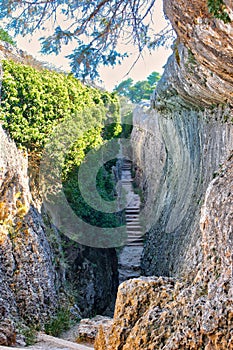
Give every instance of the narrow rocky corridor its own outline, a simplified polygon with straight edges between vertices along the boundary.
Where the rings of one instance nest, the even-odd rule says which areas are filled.
[[[120,252],[118,258],[119,283],[131,278],[139,277],[141,274],[141,258],[143,247],[143,242],[142,231],[139,218],[140,212],[140,196],[134,192],[132,184],[133,180],[131,172],[131,162],[124,159],[121,169],[121,184],[122,192],[125,193],[127,205],[126,210],[126,220],[127,240],[126,244]]]

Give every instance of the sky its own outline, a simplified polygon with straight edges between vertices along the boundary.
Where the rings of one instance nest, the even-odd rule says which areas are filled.
[[[118,84],[122,81],[130,77],[135,81],[144,80],[151,72],[156,71],[162,74],[163,70],[163,67],[172,51],[170,48],[161,47],[157,49],[151,54],[149,52],[145,52],[132,69],[131,68],[137,56],[137,52],[135,48],[131,47],[124,47],[122,44],[121,49],[123,52],[128,51],[132,51],[128,58],[124,59],[123,63],[114,67],[103,67],[100,71],[100,78],[102,81],[101,86],[110,91]],[[40,45],[39,38],[45,34],[41,31],[39,31],[31,36],[24,36],[26,37],[18,36],[15,40],[19,48],[26,51],[37,59],[51,63],[65,71],[69,71],[69,59],[65,57],[67,55],[71,53],[74,46],[63,47],[61,53],[57,56],[53,54],[47,55],[43,55],[39,53],[40,49]],[[154,23],[154,29],[158,31],[164,28],[167,23],[164,18],[162,8],[162,0],[157,0],[156,5],[156,10],[153,17]]]

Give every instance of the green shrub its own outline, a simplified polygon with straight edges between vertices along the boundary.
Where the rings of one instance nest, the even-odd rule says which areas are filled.
[[[208,8],[210,13],[216,18],[220,19],[225,23],[230,23],[231,21],[231,20],[227,12],[226,11],[226,6],[223,0],[208,0]]]
[[[18,327],[19,333],[23,335],[25,338],[26,345],[29,346],[35,344],[37,339],[37,331],[38,331],[34,326],[28,327],[24,325],[19,325]]]
[[[67,331],[71,326],[72,324],[70,316],[70,312],[68,309],[62,308],[61,308],[54,317],[52,317],[48,323],[46,323],[44,328],[46,334],[51,335],[56,337],[60,335],[63,331]]]
[[[14,46],[16,46],[16,44],[12,37],[2,28],[0,28],[0,40],[4,41]]]
[[[30,150],[41,150],[44,146],[49,136],[57,125],[69,117],[76,115],[87,109],[95,108],[98,113],[88,116],[80,116],[79,122],[81,128],[85,126],[88,118],[90,118],[89,123],[104,128],[104,123],[107,118],[110,123],[118,124],[120,121],[118,100],[115,94],[101,91],[84,85],[70,74],[68,75],[47,70],[36,70],[35,68],[10,61],[3,61],[3,74],[1,97],[1,118],[3,121],[3,127],[8,130],[11,136],[17,144]],[[113,137],[117,127],[114,127],[108,138]],[[93,128],[89,134],[90,140],[96,132]],[[99,136],[103,130],[99,129]]]
[[[36,160],[31,167],[35,170],[39,166],[40,154],[49,138],[55,127],[69,118],[78,115],[78,129],[85,130],[81,137],[75,140],[70,149],[66,152],[63,170],[63,185],[67,199],[76,213],[89,222],[89,220],[98,226],[109,227],[118,226],[118,218],[113,214],[105,214],[95,210],[86,204],[81,195],[78,184],[78,169],[88,152],[92,149],[97,149],[108,140],[119,135],[121,130],[118,98],[116,94],[103,91],[84,85],[70,74],[68,75],[47,70],[40,70],[11,61],[3,61],[2,102],[0,107],[3,126],[7,130],[18,145],[29,150],[31,163]],[[105,200],[113,201],[114,185],[110,169],[114,162],[100,169],[97,179],[97,187],[100,194]]]

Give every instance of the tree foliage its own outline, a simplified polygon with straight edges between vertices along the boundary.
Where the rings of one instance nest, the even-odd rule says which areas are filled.
[[[156,0],[94,0],[90,1],[62,0],[0,0],[0,19],[8,18],[9,22],[9,28],[13,29],[15,33],[24,35],[33,32],[37,29],[45,29],[49,22],[53,27],[53,32],[50,36],[42,38],[42,52],[48,54],[52,52],[59,53],[63,44],[67,44],[73,41],[76,43],[76,48],[70,56],[73,72],[78,78],[83,79],[87,77],[93,79],[98,76],[98,70],[100,65],[114,65],[122,60],[128,54],[118,52],[117,46],[119,42],[130,43],[137,46],[140,55],[145,47],[152,49],[156,46],[164,44],[168,36],[171,36],[171,27],[168,25],[164,30],[156,34],[152,28],[152,18]]]
[[[130,78],[121,82],[119,85],[114,88],[114,92],[115,91],[121,96],[127,97],[129,99],[134,103],[138,103],[143,100],[149,100],[152,93],[155,88],[157,83],[160,78],[160,74],[157,72],[152,72],[147,78],[146,80],[133,83],[133,80]]]
[[[3,125],[9,132],[11,136],[18,144],[30,150],[42,149],[49,136],[57,124],[85,109],[86,108],[97,107],[97,111],[94,116],[90,114],[85,118],[89,120],[90,126],[94,120],[99,122],[100,131],[97,131],[103,133],[104,122],[107,116],[111,123],[115,123],[113,129],[120,120],[118,99],[114,93],[110,93],[87,86],[85,86],[71,74],[68,75],[48,70],[38,70],[32,67],[9,61],[3,61],[3,69],[4,73],[2,82],[1,99],[1,118],[3,121]],[[86,122],[84,119],[80,121],[80,127]],[[91,131],[88,136],[92,138]],[[114,130],[112,130],[112,135],[114,134]],[[95,134],[95,129],[92,134]]]
[[[80,193],[77,174],[80,165],[89,151],[101,147],[106,141],[119,135],[121,131],[120,123],[119,102],[116,94],[85,86],[71,74],[67,75],[44,69],[40,70],[11,61],[3,61],[2,99],[0,109],[0,117],[4,127],[19,146],[26,148],[31,156],[36,154],[39,158],[42,150],[54,128],[72,116],[76,116],[75,121],[78,120],[78,129],[85,131],[72,145],[67,151],[63,168],[63,184],[67,199],[77,214],[85,220],[97,225],[106,227],[119,226],[119,218],[114,214],[106,214],[95,210],[86,204]],[[97,179],[97,188],[101,196],[106,200],[113,200],[114,186],[110,165],[105,165],[100,169]],[[94,113],[88,112],[93,107]]]
[[[0,40],[4,41],[11,44],[11,45],[16,46],[16,44],[12,37],[2,28],[0,26]]]

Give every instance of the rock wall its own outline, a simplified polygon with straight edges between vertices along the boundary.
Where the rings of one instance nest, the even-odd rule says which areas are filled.
[[[59,307],[70,307],[74,312],[74,316],[85,317],[104,313],[109,315],[113,314],[118,284],[117,258],[115,249],[100,249],[81,246],[59,233],[50,221],[49,217],[40,205],[38,201],[34,202],[29,186],[28,167],[27,155],[17,149],[16,145],[9,138],[0,125],[0,260],[0,344],[8,345],[21,341],[18,332],[26,326],[43,328],[44,325]]]
[[[55,309],[58,299],[58,290],[62,280],[60,274],[56,270],[54,262],[54,255],[48,242],[46,235],[46,228],[41,215],[34,206],[30,192],[27,171],[27,159],[22,152],[18,151],[15,145],[0,127],[0,193],[1,197],[0,204],[0,277],[1,281],[0,286],[0,344],[10,345],[15,336],[15,324],[22,322],[28,325],[34,324],[41,325],[49,315]]]
[[[65,249],[66,263],[67,261],[66,277],[73,289],[76,302],[80,310],[82,317],[92,317],[96,315],[106,315],[112,317],[114,310],[118,286],[118,262],[115,249],[108,249],[94,248],[77,245],[66,239],[69,244],[69,247]]]
[[[164,0],[165,10],[178,36],[173,48],[174,52],[167,62],[164,74],[157,87],[153,102],[154,110],[138,107],[134,114],[134,128],[132,136],[132,144],[137,182],[144,192],[143,220],[145,225],[146,235],[142,267],[146,276],[155,275],[159,277],[143,277],[125,282],[119,287],[114,318],[111,326],[107,328],[100,328],[95,346],[95,350],[160,349],[203,349],[208,350],[233,349],[232,286],[233,257],[232,246],[232,202],[233,112],[232,52],[233,26],[216,19],[209,14],[206,3],[199,0],[193,2]],[[227,10],[233,20],[232,3],[226,0]]]
[[[201,250],[197,248],[200,241],[200,230],[199,226],[200,212],[204,194],[209,183],[213,178],[233,148],[233,129],[230,122],[223,122],[224,115],[230,111],[230,107],[217,106],[213,111],[207,109],[201,111],[185,108],[181,108],[178,104],[178,110],[170,111],[148,111],[137,108],[134,115],[134,127],[132,138],[134,157],[134,161],[137,165],[136,172],[137,179],[145,194],[144,219],[147,229],[143,261],[142,267],[146,275],[154,275],[172,276],[183,273],[190,274],[195,263],[199,262],[201,258]]]
[[[207,186],[233,149],[233,114],[232,110],[233,98],[232,65],[227,63],[227,69],[223,73],[221,60],[223,52],[227,62],[233,51],[232,44],[233,33],[232,24],[223,24],[222,21],[211,18],[207,12],[201,17],[193,18],[202,8],[202,2],[194,2],[198,9],[194,11],[192,3],[184,6],[182,1],[175,4],[165,1],[166,11],[171,18],[179,36],[174,46],[174,53],[168,60],[164,74],[157,87],[154,111],[138,107],[134,114],[134,129],[132,135],[132,145],[136,167],[137,181],[145,193],[144,221],[148,232],[144,251],[143,268],[146,275],[152,274],[170,276],[190,273],[193,269],[193,264],[201,260],[201,250],[197,248],[200,237],[199,221],[200,217],[200,210]],[[188,27],[180,34],[180,25],[176,28],[176,22],[173,16],[180,16],[180,22],[185,15],[186,21],[181,22]],[[207,46],[203,49],[203,30],[211,46]],[[221,40],[222,52],[218,51],[219,40]],[[189,36],[193,36],[192,40],[188,40]],[[204,54],[206,59],[205,65],[203,56]],[[219,57],[219,71],[217,61]]]
[[[158,349],[181,350],[194,349],[217,350],[233,349],[233,335],[232,331],[233,317],[232,309],[233,305],[233,292],[232,275],[233,271],[232,250],[232,207],[233,163],[231,158],[223,167],[220,174],[212,181],[208,187],[202,209],[200,224],[201,234],[201,246],[203,253],[203,258],[195,278],[191,281],[168,277],[144,277],[127,281],[120,285],[117,299],[114,319],[111,326],[100,330],[95,345],[95,350],[119,350],[144,349],[151,350]]]

